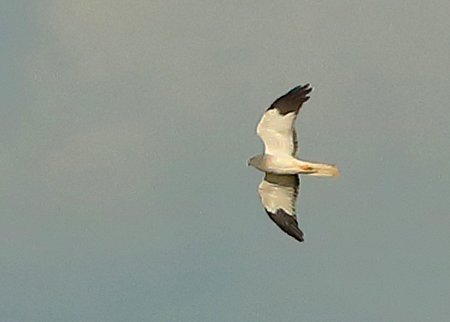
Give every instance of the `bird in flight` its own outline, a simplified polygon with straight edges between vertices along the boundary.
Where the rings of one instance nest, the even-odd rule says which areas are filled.
[[[301,242],[303,241],[303,232],[300,230],[296,216],[296,202],[299,192],[300,179],[299,174],[324,177],[334,177],[339,176],[339,170],[335,165],[301,160],[297,158],[298,142],[294,124],[301,107],[309,98],[308,94],[312,91],[311,85],[307,84],[303,86],[299,85],[284,95],[275,100],[263,115],[257,127],[257,133],[264,143],[264,154],[251,157],[247,163],[266,174],[258,188],[262,204],[266,212],[275,224],[281,228],[284,232]]]

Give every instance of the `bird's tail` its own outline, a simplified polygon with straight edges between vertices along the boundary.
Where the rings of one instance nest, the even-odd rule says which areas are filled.
[[[307,174],[312,176],[329,177],[336,177],[340,175],[338,168],[334,165],[332,164],[328,164],[318,163],[306,161],[301,160],[300,170],[299,174]]]

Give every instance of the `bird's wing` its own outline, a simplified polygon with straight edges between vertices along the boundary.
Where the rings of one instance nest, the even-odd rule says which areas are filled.
[[[262,140],[265,146],[265,154],[278,155],[283,154],[293,156],[297,153],[297,141],[294,123],[302,104],[309,99],[308,95],[312,89],[309,84],[302,86],[298,86],[276,100],[272,104],[266,111],[262,117],[257,127],[257,133]]]
[[[298,175],[278,175],[270,173],[266,173],[265,177],[260,184],[258,190],[262,204],[266,212],[275,224],[279,227],[286,233],[299,241],[303,241],[303,233],[299,228],[295,212],[295,206],[298,194],[299,194],[299,183],[300,183]]]

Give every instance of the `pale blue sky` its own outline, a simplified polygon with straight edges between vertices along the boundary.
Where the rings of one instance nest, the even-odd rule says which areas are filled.
[[[0,6],[0,144],[0,321],[445,321],[450,314],[450,74],[450,2],[446,1],[212,1],[3,1]],[[299,243],[280,232],[263,211],[256,190],[262,174],[246,166],[247,157],[261,152],[262,146],[254,131],[261,113],[274,99],[296,85],[308,82],[314,86],[311,100],[305,105],[297,124],[302,158],[339,164],[342,173],[339,180],[303,178],[298,212],[306,242]]]

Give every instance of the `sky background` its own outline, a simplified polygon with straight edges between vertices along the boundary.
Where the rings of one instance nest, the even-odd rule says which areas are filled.
[[[450,1],[164,1],[20,1],[0,1],[0,321],[445,321],[450,316],[450,37]],[[264,213],[256,189],[263,175],[246,165],[248,157],[263,151],[254,129],[263,111],[276,98],[298,84],[311,83],[314,89],[297,122],[301,158],[338,164],[342,174],[338,180],[303,177],[297,212],[306,241],[300,244],[280,231]]]

